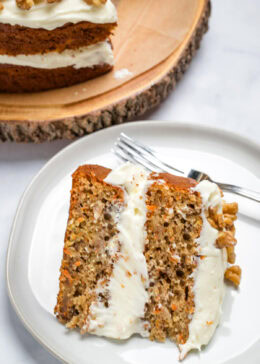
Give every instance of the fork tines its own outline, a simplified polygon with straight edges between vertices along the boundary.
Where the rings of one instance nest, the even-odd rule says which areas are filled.
[[[157,157],[155,152],[148,146],[128,136],[123,133],[121,133],[114,146],[113,151],[121,160],[125,161],[129,161],[133,163],[137,163],[141,165],[150,171],[163,172],[169,172],[176,171],[180,173],[184,173],[179,170],[174,168],[161,160]]]

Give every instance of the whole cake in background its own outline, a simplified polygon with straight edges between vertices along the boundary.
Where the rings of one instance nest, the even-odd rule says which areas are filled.
[[[68,86],[94,78],[111,70],[114,62],[110,37],[117,23],[117,15],[116,10],[111,0],[1,0],[0,5],[0,92],[19,93],[40,91]]]
[[[217,185],[208,181],[198,183],[191,179],[179,177],[164,173],[148,173],[141,167],[127,163],[113,171],[104,167],[93,165],[85,165],[78,168],[73,175],[69,216],[66,232],[60,278],[60,287],[55,312],[60,322],[68,328],[79,328],[82,334],[87,333],[118,339],[126,339],[137,333],[152,340],[163,341],[168,338],[176,342],[180,350],[180,359],[183,359],[191,349],[200,349],[210,341],[220,320],[221,310],[225,289],[224,278],[228,279],[238,286],[240,282],[241,270],[239,266],[233,265],[235,261],[234,247],[236,243],[234,222],[236,219],[237,203],[225,203],[222,198],[222,194]]]

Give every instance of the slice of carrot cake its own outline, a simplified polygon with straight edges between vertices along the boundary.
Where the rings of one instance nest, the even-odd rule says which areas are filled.
[[[56,88],[65,87],[94,78],[111,70],[114,62],[110,37],[117,23],[117,15],[116,10],[111,0],[0,0],[0,92],[28,92],[41,91]]]
[[[164,173],[148,173],[141,167],[127,163],[113,171],[100,166],[90,165],[81,166],[74,172],[69,216],[65,238],[64,253],[61,267],[60,286],[55,312],[59,321],[69,328],[79,328],[82,334],[88,333],[118,339],[126,339],[137,333],[152,340],[163,341],[168,338],[176,342],[180,350],[180,359],[183,359],[191,349],[199,349],[210,341],[220,320],[222,303],[225,290],[224,278],[231,280],[235,285],[239,285],[241,273],[240,267],[232,265],[235,261],[234,247],[236,243],[234,223],[237,211],[237,203],[228,204],[223,201],[221,193],[217,185],[208,181],[197,183],[193,180]]]

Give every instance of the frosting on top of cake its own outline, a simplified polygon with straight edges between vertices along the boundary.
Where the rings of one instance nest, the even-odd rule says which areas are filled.
[[[227,267],[227,253],[225,248],[221,249],[217,248],[215,244],[218,237],[218,231],[209,224],[205,214],[209,207],[215,208],[216,207],[221,214],[223,204],[220,191],[217,185],[208,181],[202,181],[193,189],[201,194],[202,202],[202,211],[201,215],[203,222],[202,230],[197,242],[199,249],[200,258],[198,258],[198,266],[194,274],[194,285],[193,289],[195,297],[195,311],[189,326],[189,337],[186,343],[180,346],[181,353],[179,359],[183,359],[190,350],[195,349],[200,350],[202,345],[207,345],[213,335],[220,320],[222,310],[221,309],[225,293],[224,274]]]
[[[108,289],[110,298],[109,303],[109,307],[105,307],[102,302],[97,302],[91,305],[90,310],[91,316],[96,318],[88,322],[88,331],[100,336],[105,336],[117,339],[127,339],[136,332],[143,336],[149,336],[149,324],[143,320],[145,307],[145,304],[148,300],[148,294],[146,289],[149,285],[148,280],[147,264],[143,253],[146,235],[145,228],[146,214],[145,193],[150,182],[148,180],[148,173],[142,167],[127,163],[111,172],[104,181],[110,184],[118,186],[124,189],[125,193],[125,200],[124,207],[118,217],[114,217],[118,220],[118,238],[121,248],[119,253],[119,258],[114,265],[113,274],[110,280],[108,287],[100,287],[101,291]]]
[[[64,0],[50,4],[42,1],[35,5],[29,10],[23,10],[18,7],[15,0],[5,0],[3,9],[0,13],[0,23],[23,26],[31,28],[41,28],[49,30],[53,30],[66,24],[71,23],[75,24],[84,21],[99,24],[113,23],[117,21],[117,14],[116,9],[111,0],[107,0],[105,4],[101,6],[89,5],[83,0]]]

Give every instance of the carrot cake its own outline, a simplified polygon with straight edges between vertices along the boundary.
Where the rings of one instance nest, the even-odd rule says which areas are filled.
[[[94,78],[111,70],[113,66],[113,55],[110,37],[117,23],[117,15],[115,7],[111,0],[0,0],[0,92],[8,92],[13,93],[39,91],[68,86]]]
[[[85,165],[78,168],[73,175],[69,216],[65,237],[63,256],[60,272],[60,285],[55,312],[59,321],[70,329],[79,328],[82,334],[87,333],[117,339],[126,339],[136,333],[153,340],[163,342],[168,337],[178,345],[182,360],[191,349],[200,349],[210,341],[220,320],[222,303],[225,291],[225,278],[238,286],[240,282],[241,270],[239,266],[233,265],[235,261],[234,247],[236,243],[234,223],[236,219],[237,203],[225,203],[217,185],[208,181],[203,181],[197,184],[194,180],[175,176],[165,173],[148,173],[142,167],[127,163],[113,171],[97,165]]]

